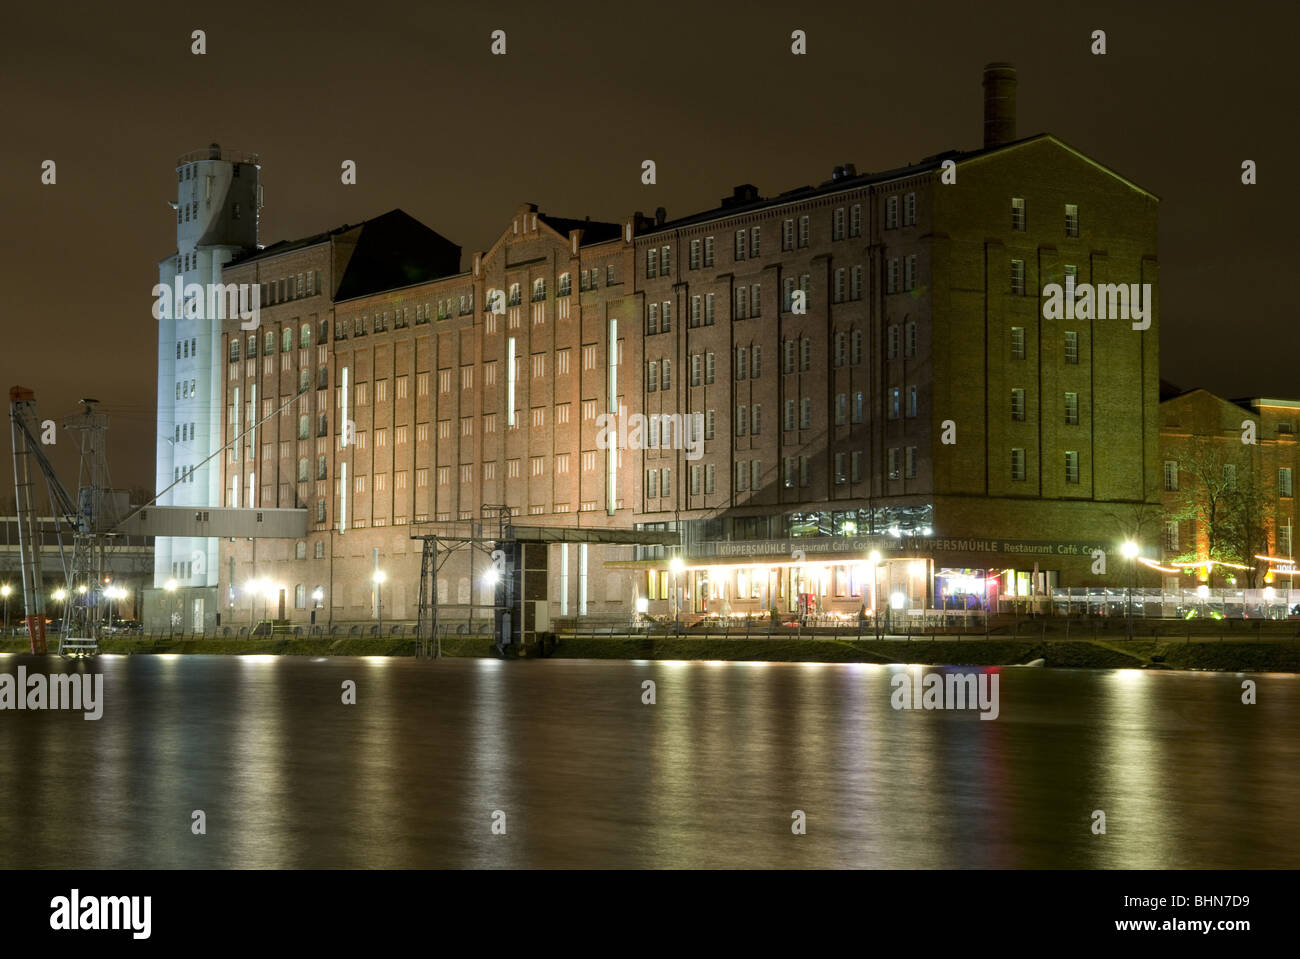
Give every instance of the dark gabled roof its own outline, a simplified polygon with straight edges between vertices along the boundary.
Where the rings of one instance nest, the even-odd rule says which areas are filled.
[[[619,238],[621,231],[621,224],[587,219],[582,220],[552,216],[548,214],[538,213],[538,219],[543,223],[567,239],[571,230],[580,229],[584,231],[583,244],[597,243]]]
[[[344,267],[334,299],[339,301],[459,274],[461,248],[398,208],[361,224],[355,246]]]
[[[1186,390],[1165,379],[1161,378],[1159,382],[1159,401],[1163,402],[1193,390]]]
[[[356,225],[344,225],[325,232],[293,240],[282,241],[233,259],[227,266],[240,265],[331,241],[350,233],[354,242],[350,249],[345,246],[335,263],[338,285],[333,297],[336,302],[453,275],[460,274],[461,248],[400,209],[395,209]]]

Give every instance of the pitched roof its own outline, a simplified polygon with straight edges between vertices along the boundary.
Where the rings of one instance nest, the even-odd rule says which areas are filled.
[[[240,265],[317,245],[357,227],[349,224],[344,224],[331,230],[297,239],[276,242],[270,245],[236,255],[225,265],[229,266]]]
[[[540,221],[561,235],[567,238],[571,230],[580,229],[584,231],[583,240],[584,244],[602,242],[607,240],[616,239],[620,236],[621,224],[587,219],[582,220],[558,217],[538,212],[537,216]]]
[[[362,224],[359,237],[342,273],[334,299],[340,301],[460,273],[461,248],[398,208]]]
[[[350,249],[344,251],[334,299],[340,301],[460,273],[461,248],[400,209],[395,209],[356,225],[345,224],[328,231],[292,240],[282,241],[233,259],[228,265],[241,265],[324,243],[352,233],[354,241]]]
[[[964,163],[1040,141],[1049,141],[1110,175],[1131,188],[1155,197],[1147,191],[1050,134],[1041,133],[1001,145],[968,151],[950,150],[924,158],[916,163],[880,172],[846,175],[824,181],[816,186],[807,185],[788,190],[774,197],[757,197],[747,202],[730,197],[717,207],[663,223],[640,234],[648,235],[721,218],[740,215],[804,199],[935,171],[941,168],[945,162]]]

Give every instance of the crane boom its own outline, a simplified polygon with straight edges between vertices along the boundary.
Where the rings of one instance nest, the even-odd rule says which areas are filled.
[[[23,584],[25,616],[32,653],[46,653],[45,622],[45,602],[41,561],[41,534],[38,511],[34,501],[34,480],[36,469],[44,475],[56,524],[63,520],[78,534],[89,532],[87,519],[74,498],[62,484],[41,447],[38,436],[40,429],[34,391],[20,385],[10,389],[10,416],[20,560]],[[64,580],[70,581],[69,571],[64,568]]]

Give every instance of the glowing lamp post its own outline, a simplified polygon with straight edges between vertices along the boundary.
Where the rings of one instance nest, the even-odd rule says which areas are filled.
[[[376,591],[377,611],[379,630],[382,636],[382,586],[386,579],[386,573],[382,570],[375,570],[372,576],[372,580],[375,586]]]
[[[249,579],[244,586],[244,591],[249,600],[250,626],[250,636],[254,628],[255,614],[255,601],[261,586],[261,582],[256,579]]]
[[[1131,566],[1131,584],[1128,589],[1126,599],[1126,636],[1131,639],[1133,635],[1132,606],[1132,592],[1136,585],[1137,575],[1137,565],[1136,560],[1141,551],[1138,544],[1131,540],[1126,540],[1121,546],[1121,555],[1128,560]]]
[[[680,632],[680,617],[681,599],[679,583],[679,577],[684,569],[684,562],[680,556],[674,556],[669,564],[673,577],[674,621],[674,633]]]
[[[169,639],[174,635],[175,615],[173,608],[174,600],[174,595],[178,585],[175,579],[168,579],[164,585],[164,589],[167,596],[167,612],[169,623]]]
[[[61,605],[60,616],[61,621],[66,620],[66,607],[64,605],[68,595],[67,591],[62,588],[57,588],[52,595],[52,599]],[[62,621],[58,629],[62,630]]]
[[[879,597],[878,582],[881,557],[879,551],[873,550],[869,554],[868,559],[870,564],[871,584],[871,608],[873,619],[873,627],[877,638],[881,638],[881,619],[878,599]]]
[[[9,597],[12,591],[12,587],[8,584],[0,585],[0,597],[3,597],[3,604],[4,608],[3,615],[3,630],[6,635],[8,634],[8,611]]]

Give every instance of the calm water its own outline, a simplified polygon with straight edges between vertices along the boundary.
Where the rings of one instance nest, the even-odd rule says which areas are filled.
[[[890,705],[892,667],[848,665],[357,659],[141,655],[98,658],[85,667],[104,672],[105,716],[89,723],[78,713],[0,711],[0,865],[8,867],[1123,867],[1300,867],[1300,678],[1257,674],[1259,705],[1240,704],[1240,675],[1177,672],[1001,670],[999,719],[981,722],[976,711],[895,711]],[[0,655],[0,672],[59,669],[56,659]],[[808,835],[791,835],[791,812],[807,813]],[[207,813],[207,836],[190,834],[194,809]],[[341,704],[341,683],[357,683],[357,706]],[[1089,830],[1094,809],[1107,813],[1107,835]],[[641,683],[656,682],[657,704],[642,705]],[[491,834],[493,811],[505,812],[506,836]]]

